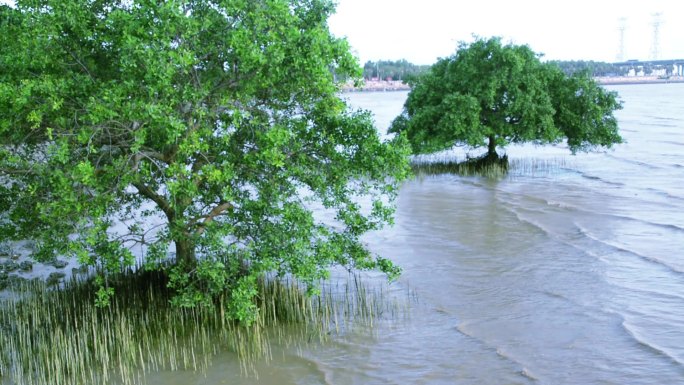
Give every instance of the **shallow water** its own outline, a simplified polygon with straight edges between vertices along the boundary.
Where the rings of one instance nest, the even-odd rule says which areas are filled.
[[[606,152],[571,156],[564,147],[537,148],[526,146],[508,148],[510,159],[546,159],[559,166],[548,169],[521,168],[500,179],[447,175],[420,177],[405,183],[400,192],[395,226],[365,237],[372,250],[399,263],[405,274],[392,286],[397,293],[413,291],[417,296],[408,320],[378,323],[373,332],[350,333],[324,346],[305,348],[278,348],[270,365],[259,365],[259,379],[241,377],[231,354],[216,357],[209,374],[169,373],[148,376],[150,384],[216,384],[221,383],[312,384],[684,384],[684,178],[684,113],[678,100],[684,95],[683,84],[615,86],[625,104],[617,114],[626,143]],[[351,104],[373,110],[379,127],[384,128],[399,112],[407,93],[348,94]]]

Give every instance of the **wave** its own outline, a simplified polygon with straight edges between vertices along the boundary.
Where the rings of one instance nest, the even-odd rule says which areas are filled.
[[[622,132],[637,133],[638,133],[641,131],[636,129],[620,128],[621,133]]]
[[[588,180],[600,182],[611,186],[620,187],[624,187],[625,185],[624,183],[612,181],[610,180],[604,179],[598,176],[589,174],[585,172],[576,169],[570,168],[561,168],[561,170],[574,174],[578,175],[583,178]]]
[[[502,203],[501,208],[506,211],[514,215],[517,220],[522,223],[525,223],[541,231],[541,232],[554,239],[570,246],[574,246],[561,237],[562,234],[567,234],[567,232],[563,233],[555,231],[550,228],[552,226],[545,226],[542,222],[533,220],[532,218],[527,217],[520,211],[524,211],[544,215],[550,214],[547,210],[530,207],[524,207],[517,205],[513,201],[505,200],[500,197],[496,198]],[[533,197],[528,197],[544,203],[549,207],[562,209],[566,209],[570,208],[576,210],[573,206],[560,203],[556,204],[550,203],[544,199]]]
[[[498,356],[518,368],[517,374],[524,378],[536,382],[540,380],[526,368],[523,363],[514,358],[513,355],[506,352],[500,347],[496,347],[489,343],[485,340],[477,337],[470,333],[466,329],[468,323],[459,323],[454,329],[462,335],[484,346],[488,350],[495,353]]]
[[[652,341],[650,341],[644,336],[640,334],[637,328],[631,325],[627,321],[623,321],[621,324],[626,333],[638,343],[656,354],[666,358],[670,360],[674,363],[684,368],[684,361],[677,358],[676,354],[672,353],[668,349],[658,345]]]
[[[669,265],[657,259],[644,256],[634,252],[620,248],[597,239],[596,237],[590,236],[578,226],[573,223],[576,228],[577,237],[582,237],[609,247],[614,250],[633,255],[649,263],[653,263],[658,266],[680,277],[683,272],[679,269]],[[680,294],[669,291],[659,291],[631,285],[627,286],[611,279],[603,279],[604,283],[622,291],[627,290],[631,292],[652,295],[676,301],[680,301],[684,300],[684,292]],[[590,247],[582,247],[580,244],[576,243],[576,239],[567,240],[557,235],[552,237],[557,241],[578,251],[585,255],[604,262],[604,263],[610,263],[602,256],[606,253],[598,253]],[[541,292],[546,296],[568,302],[577,306],[586,307],[588,306],[575,301],[561,294],[545,290]],[[593,309],[603,312],[614,313],[605,309]],[[524,221],[527,223],[534,223],[530,221]]]
[[[684,293],[680,294],[673,293],[665,291],[658,291],[642,287],[638,287],[633,284],[628,286],[620,283],[619,281],[613,280],[607,280],[606,283],[621,290],[628,290],[634,293],[643,295],[656,296],[661,299],[665,299],[674,301],[679,302],[684,301]]]
[[[514,359],[511,354],[507,353],[506,351],[501,348],[496,348],[496,354],[500,357],[507,361],[511,362],[520,367],[520,369],[518,372],[519,375],[535,382],[539,382],[539,378],[535,375],[521,363]]]
[[[593,182],[597,182],[604,185],[620,188],[620,191],[627,187],[626,183],[606,179],[600,176],[591,174],[574,168],[560,167],[559,169],[570,174],[578,175],[582,178]],[[499,191],[510,194],[517,194],[501,189],[500,184],[487,184],[473,178],[459,178],[457,183],[471,187],[489,190]],[[637,192],[641,191],[650,193],[668,199],[672,199],[684,202],[684,196],[675,195],[667,191],[651,187],[628,186],[630,190]],[[648,168],[660,170],[673,167],[684,169],[684,165],[680,164],[666,165],[666,167],[659,166],[655,166],[645,162],[629,160],[609,155],[616,160],[640,165]],[[542,199],[526,194],[518,194],[534,199]],[[601,195],[607,195],[602,190]],[[637,199],[645,199],[641,197]]]
[[[539,378],[538,378],[526,368],[523,367],[520,373],[522,376],[527,378],[536,382],[539,381]]]
[[[682,119],[677,118],[664,116],[658,115],[645,115],[644,117],[656,120],[667,121],[679,121]]]
[[[658,127],[665,128],[677,128],[680,126],[677,124],[668,124],[655,122],[651,123],[645,122],[647,123],[641,123],[642,126]]]
[[[678,232],[684,232],[684,227],[674,224],[657,222],[645,219],[613,213],[601,212],[593,210],[589,210],[572,205],[560,204],[563,206],[555,206],[557,207],[570,208],[577,212],[587,214],[594,214],[600,216],[622,221],[637,223],[658,228]],[[551,202],[550,205],[554,205]]]
[[[662,169],[662,166],[655,165],[647,162],[622,157],[609,153],[605,153],[605,156],[612,159],[625,163],[631,164],[652,169]]]
[[[613,187],[617,187],[623,189],[628,186],[627,184],[605,179],[599,176],[590,174],[581,170],[570,168],[562,168],[562,170],[568,173],[577,175],[584,179],[607,185]],[[645,188],[641,188],[637,186],[629,186],[629,189],[635,191],[644,191],[655,194],[668,199],[675,199],[679,201],[684,201],[684,197],[671,194],[670,192],[661,190],[651,187]],[[672,167],[679,169],[684,167],[684,165],[678,164],[670,164],[663,166],[655,166],[645,162],[628,160],[619,157],[611,156],[616,160],[628,163],[633,163],[650,169],[665,170],[669,168],[671,172]]]
[[[567,202],[539,197],[522,193],[511,192],[499,189],[498,191],[512,196],[521,197],[535,203],[539,203],[544,205],[549,208],[558,209],[568,212],[576,212],[582,214],[591,214],[618,220],[632,222],[667,230],[678,232],[684,232],[684,226],[668,223],[659,222],[636,217],[584,208]],[[527,206],[523,207],[519,202],[514,199],[507,199],[497,194],[496,199],[501,203],[504,208],[509,208],[513,206],[517,206],[517,208],[541,214],[548,214],[547,210]],[[668,198],[677,199],[684,199],[649,187],[647,191],[663,194]]]
[[[603,215],[608,216],[625,221],[636,222],[647,225],[669,230],[673,230],[679,232],[684,232],[684,228],[678,225],[667,223],[661,223],[627,216],[615,214],[600,214]]]
[[[680,201],[684,201],[684,197],[670,194],[669,192],[664,191],[653,188],[646,188],[644,190],[666,198],[669,199],[674,199]]]
[[[512,207],[504,205],[502,209],[514,215],[518,222],[525,223],[539,230],[543,233],[548,236],[552,237],[557,234],[544,226],[540,223],[524,217],[516,210]],[[537,212],[541,212],[540,210]],[[534,210],[529,210],[532,211]]]
[[[673,141],[663,140],[656,140],[652,142],[659,143],[672,145],[679,146],[684,146],[684,142]]]
[[[591,233],[588,229],[584,228],[576,222],[571,222],[575,232],[571,232],[566,227],[563,232],[554,231],[540,222],[529,218],[525,218],[523,214],[510,205],[503,205],[503,209],[512,214],[522,223],[526,223],[541,231],[546,235],[551,238],[584,253],[585,255],[597,258],[601,258],[589,250],[577,244],[577,238],[582,237],[609,248],[615,251],[631,255],[645,261],[659,265],[678,275],[684,274],[684,269],[657,258],[651,257],[601,239]],[[684,231],[684,229],[674,225],[663,225],[666,227],[680,231]],[[522,210],[535,211],[541,213],[545,212],[541,210],[532,210],[525,208]]]
[[[684,269],[682,269],[657,258],[647,256],[637,252],[601,239],[597,237],[592,234],[586,229],[582,227],[579,224],[575,223],[574,224],[584,236],[593,241],[599,243],[603,245],[611,248],[616,251],[632,255],[648,262],[657,264],[667,268],[671,271],[678,274],[684,274]]]

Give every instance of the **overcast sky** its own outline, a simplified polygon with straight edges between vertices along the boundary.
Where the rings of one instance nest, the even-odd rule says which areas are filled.
[[[619,18],[626,17],[624,37],[624,59],[652,59],[654,13],[660,12],[659,59],[684,59],[684,0],[575,0],[571,1],[513,0],[338,0],[337,14],[332,17],[329,23],[331,30],[338,36],[346,36],[361,61],[384,59],[406,59],[417,64],[433,64],[438,57],[448,56],[454,52],[458,41],[472,41],[473,34],[485,37],[500,36],[517,44],[528,44],[536,52],[544,53],[546,59],[616,61],[620,45]]]
[[[432,64],[440,57],[448,56],[454,52],[458,41],[471,41],[473,34],[484,37],[500,36],[507,42],[530,45],[535,52],[545,53],[545,59],[617,61],[620,45],[620,18],[625,18],[624,45],[624,59],[651,60],[654,39],[653,14],[660,13],[659,59],[684,59],[684,0],[574,0],[568,1],[516,0],[338,0],[337,14],[331,18],[329,25],[335,35],[347,37],[362,64],[368,60],[391,59],[406,59],[417,64]],[[0,0],[0,3],[12,3],[12,0]]]

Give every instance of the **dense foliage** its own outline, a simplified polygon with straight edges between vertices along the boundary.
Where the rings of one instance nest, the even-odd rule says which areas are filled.
[[[585,73],[567,76],[555,65],[540,62],[538,55],[525,45],[502,45],[499,38],[477,40],[470,44],[461,43],[453,56],[439,60],[426,74],[409,82],[411,89],[402,114],[393,121],[390,132],[405,133],[415,152],[431,152],[449,148],[459,143],[474,147],[488,146],[487,158],[497,159],[496,147],[518,142],[556,143],[566,138],[571,151],[586,150],[596,146],[610,146],[621,141],[613,111],[621,107],[615,93],[604,90]]]
[[[406,80],[413,76],[419,75],[427,71],[431,67],[428,65],[419,65],[413,64],[405,60],[392,61],[386,60],[381,60],[376,62],[368,61],[364,64],[363,71],[363,77],[366,79],[377,78],[385,80],[389,78],[392,80]]]
[[[112,294],[106,276],[136,262],[135,252],[143,257],[146,268],[166,271],[176,295],[173,303],[184,307],[210,302],[214,294],[228,290],[231,294],[229,314],[247,322],[255,315],[256,277],[266,272],[291,275],[311,285],[327,275],[332,265],[364,269],[378,268],[393,276],[398,270],[389,261],[372,255],[358,239],[362,234],[390,222],[396,183],[405,176],[407,147],[398,141],[381,142],[368,112],[351,112],[338,97],[332,72],[358,77],[361,72],[345,41],[331,36],[326,22],[334,7],[329,0],[180,0],[164,2],[109,0],[18,0],[15,8],[0,6],[0,237],[35,240],[35,258],[44,262],[58,255],[75,257],[82,264],[98,268],[100,280],[99,303],[106,304]],[[329,215],[315,217],[312,207],[328,210]]]

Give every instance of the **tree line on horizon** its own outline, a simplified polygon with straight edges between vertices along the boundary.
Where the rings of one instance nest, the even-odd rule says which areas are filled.
[[[389,60],[367,61],[363,67],[363,76],[365,80],[376,79],[403,81],[409,80],[412,76],[424,74],[431,68],[431,65],[420,65],[411,63],[405,59],[399,60]],[[582,72],[587,72],[590,76],[597,77],[626,76],[629,72],[631,67],[608,62],[579,60],[553,60],[547,62],[558,66],[567,76]],[[642,69],[646,75],[651,74],[655,68],[653,65],[644,65]]]
[[[409,77],[422,74],[426,72],[430,69],[431,65],[416,65],[404,59],[394,61],[390,60],[368,61],[363,65],[363,75],[364,79],[369,80],[374,78],[386,80],[388,79],[397,81],[400,80],[407,80]]]
[[[596,61],[591,61],[577,60],[567,61],[553,60],[548,62],[557,66],[567,75],[571,75],[582,72],[588,72],[591,76],[598,77],[621,76],[626,76],[631,68],[612,63]]]

